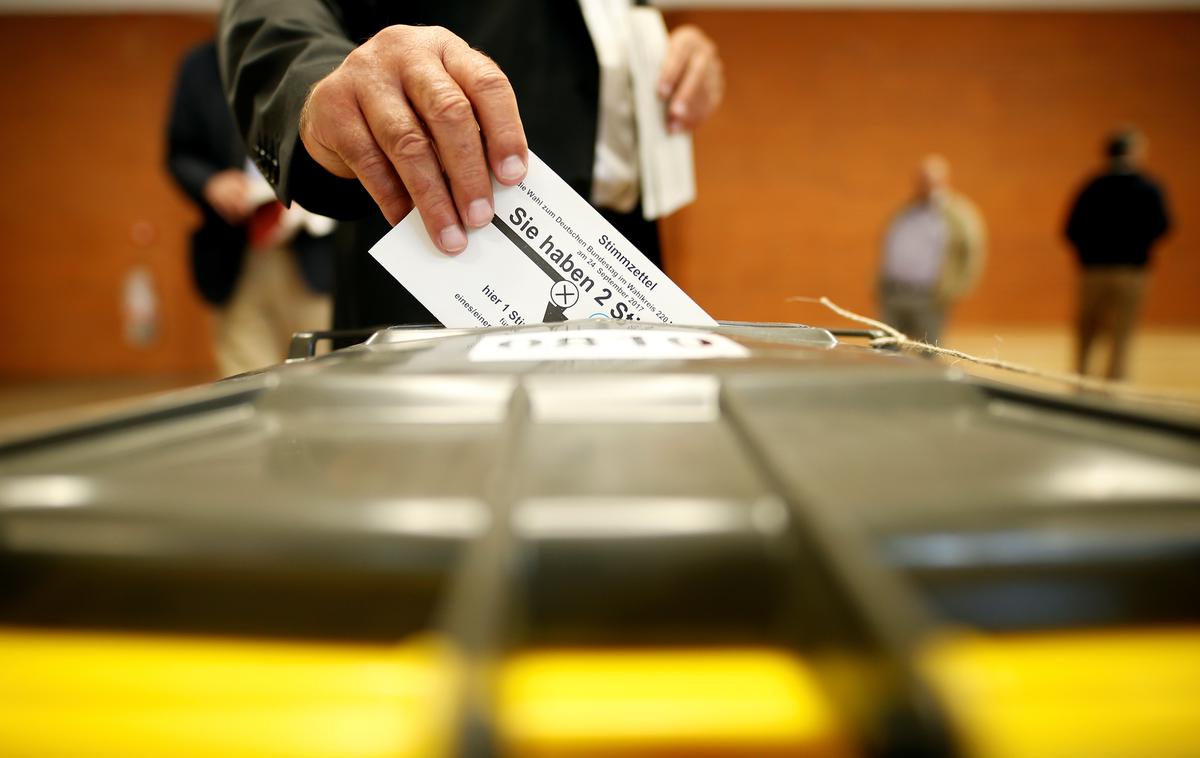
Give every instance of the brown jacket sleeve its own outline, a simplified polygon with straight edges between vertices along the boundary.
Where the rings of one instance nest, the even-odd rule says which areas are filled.
[[[945,214],[950,234],[944,259],[938,294],[942,302],[951,303],[968,294],[977,284],[982,275],[986,254],[987,240],[986,229],[981,215],[970,201],[959,195],[952,195],[946,203]]]
[[[345,220],[366,215],[375,209],[370,197],[356,180],[341,179],[327,172],[311,159],[299,138],[299,117],[308,93],[317,82],[336,68],[356,46],[344,26],[340,3],[323,0],[231,0],[225,3],[219,18],[218,47],[224,87],[237,124],[251,158],[285,204],[295,200],[311,212]]]

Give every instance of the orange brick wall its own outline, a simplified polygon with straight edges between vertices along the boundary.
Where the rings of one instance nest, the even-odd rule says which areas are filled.
[[[672,22],[695,21],[717,38],[726,62],[729,88],[726,106],[696,137],[701,199],[663,227],[671,274],[718,318],[822,320],[823,314],[782,302],[790,294],[828,294],[852,307],[869,309],[880,225],[909,189],[913,164],[924,151],[943,151],[954,164],[956,182],[986,213],[993,252],[982,287],[957,313],[960,323],[1065,324],[1071,310],[1073,270],[1058,231],[1069,195],[1093,164],[1100,135],[1114,122],[1135,120],[1151,135],[1151,166],[1171,191],[1178,231],[1162,246],[1146,318],[1157,325],[1200,325],[1200,96],[1200,13],[897,13],[762,11],[672,13]],[[198,16],[0,16],[0,139],[6,148],[0,194],[0,376],[150,374],[209,369],[209,315],[190,289],[184,243],[195,216],[164,175],[162,127],[176,62],[186,48],[211,33],[211,22]],[[119,311],[121,282],[131,266],[141,261],[152,269],[163,310],[158,341],[146,349],[125,345]],[[151,233],[135,242],[134,225]]]
[[[1110,125],[1133,120],[1149,133],[1151,170],[1167,184],[1177,229],[1163,247],[1149,294],[1146,321],[1161,325],[1200,325],[1200,13],[1023,13],[715,12],[675,13],[673,21],[698,23],[717,39],[727,66],[728,94],[724,109],[697,134],[699,201],[665,225],[670,268],[679,283],[720,319],[820,319],[824,314],[782,302],[788,294],[828,295],[850,307],[870,310],[881,225],[909,192],[915,163],[924,152],[941,151],[951,160],[957,185],[980,206],[990,229],[991,255],[980,289],[957,310],[958,323],[1066,323],[1073,307],[1075,271],[1060,232],[1069,201],[1087,171],[1098,164],[1098,146]]]

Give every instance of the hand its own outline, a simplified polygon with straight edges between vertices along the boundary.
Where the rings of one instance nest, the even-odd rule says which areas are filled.
[[[353,51],[338,68],[313,87],[300,118],[300,136],[307,151],[325,170],[344,178],[357,177],[393,225],[416,205],[432,242],[445,253],[454,254],[466,248],[465,227],[479,228],[490,223],[494,212],[490,171],[506,186],[523,180],[528,165],[527,144],[510,82],[493,61],[444,28],[395,25],[387,28]]]
[[[243,171],[236,169],[226,169],[211,176],[203,188],[203,196],[210,206],[229,224],[236,225],[245,221],[253,211],[249,201],[249,182]]]
[[[712,113],[721,102],[724,89],[723,68],[714,43],[697,26],[685,25],[674,29],[669,36],[667,53],[660,77],[658,92],[660,97],[668,103],[668,129],[671,133],[694,129]]]

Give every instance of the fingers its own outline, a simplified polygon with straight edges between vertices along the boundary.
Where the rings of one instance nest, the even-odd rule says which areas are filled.
[[[301,137],[308,152],[322,167],[338,176],[357,176],[393,224],[415,204],[434,244],[445,253],[457,253],[467,246],[466,229],[487,226],[494,215],[491,174],[506,186],[523,180],[528,166],[528,150],[513,89],[495,63],[446,30],[436,27],[393,26],[385,29],[351,53],[341,66],[314,87],[301,115]]]
[[[679,128],[694,128],[707,113],[701,114],[707,68],[710,63],[710,56],[702,51],[698,51],[689,58],[683,77],[671,98],[668,110],[668,122],[670,130],[675,131]]]
[[[354,94],[354,87],[337,71],[315,86],[306,101],[300,117],[300,134],[304,147],[313,159],[327,171],[342,178],[357,177],[376,203],[390,224],[397,224],[412,208],[412,202],[391,162],[379,147]]]
[[[241,219],[235,209],[228,204],[223,198],[212,204],[214,209],[217,213],[227,224],[236,225]]]
[[[490,224],[493,214],[492,186],[480,133],[470,101],[438,59],[404,71],[403,85],[409,99],[426,126],[436,148],[436,155],[447,178],[459,218],[470,228],[478,228]],[[425,208],[420,198],[414,192],[414,199],[425,214]]]
[[[694,43],[693,37],[687,33],[686,27],[678,30],[669,37],[668,48],[661,73],[659,78],[658,93],[661,99],[666,100],[676,89],[690,59]]]
[[[241,221],[251,215],[254,209],[251,204],[249,195],[250,191],[249,181],[243,173],[239,172],[231,176],[229,184],[230,193],[229,198],[230,212]]]
[[[487,159],[492,171],[500,182],[506,185],[514,185],[524,178],[528,163],[528,149],[514,92],[507,78],[495,63],[486,56],[470,48],[460,40],[449,42],[443,49],[441,59],[446,71],[460,85],[474,112],[486,144]]]
[[[433,142],[405,97],[394,87],[376,86],[361,94],[360,105],[373,138],[399,177],[420,214],[432,241],[443,252],[455,254],[466,248],[467,240],[458,210],[447,186]]]
[[[357,177],[376,203],[389,223],[395,226],[413,209],[413,202],[391,160],[380,148],[361,111],[356,108],[354,114],[343,122],[342,140],[339,151],[348,169]]]
[[[695,27],[689,25],[676,29],[670,36],[667,58],[660,76],[659,95],[668,101],[668,128],[671,132],[695,128],[708,116],[720,101],[723,89],[723,75],[716,47],[706,35]]]
[[[236,224],[242,221],[250,215],[251,209],[249,205],[245,183],[237,181],[236,177],[226,176],[217,176],[212,181],[211,185],[206,192],[206,198],[211,206],[227,223]]]

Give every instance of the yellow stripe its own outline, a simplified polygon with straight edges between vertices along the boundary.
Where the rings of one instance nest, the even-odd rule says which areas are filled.
[[[943,640],[929,647],[920,662],[947,705],[973,758],[1117,758],[1193,758],[1200,755],[1200,629],[1181,630],[1061,633],[994,636],[967,635]]]
[[[393,647],[93,634],[0,632],[0,744],[4,756],[14,758],[109,758],[236,756],[240,758],[370,758],[448,755],[446,718],[457,667],[447,647],[434,639],[419,639]]]
[[[525,652],[502,663],[498,680],[498,721],[509,754],[521,757],[627,755],[847,755],[837,723],[811,672],[797,659],[775,650],[696,649],[619,651],[563,650]]]

